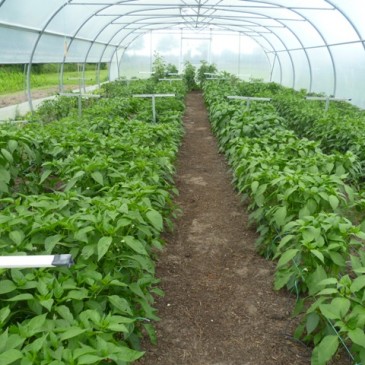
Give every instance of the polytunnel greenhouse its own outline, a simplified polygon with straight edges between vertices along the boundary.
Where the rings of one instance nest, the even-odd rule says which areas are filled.
[[[365,2],[358,0],[119,0],[0,0],[0,365],[80,365],[84,364],[193,365],[365,365]]]

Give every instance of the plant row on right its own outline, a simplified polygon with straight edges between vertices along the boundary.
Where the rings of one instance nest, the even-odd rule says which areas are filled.
[[[357,193],[345,182],[350,175],[356,173],[358,162],[353,154],[324,154],[318,143],[297,137],[288,127],[287,121],[279,116],[273,106],[252,104],[250,110],[237,104],[233,105],[223,100],[219,91],[221,87],[210,83],[205,85],[207,102],[213,129],[234,173],[234,181],[239,191],[249,198],[250,219],[255,222],[260,236],[257,246],[260,253],[278,261],[275,277],[275,289],[286,287],[298,295],[297,312],[304,311],[304,318],[295,335],[313,343],[312,365],[326,364],[338,350],[341,337],[350,347],[357,361],[365,362],[365,334],[363,329],[365,322],[365,255],[362,250],[365,234],[346,217]]]

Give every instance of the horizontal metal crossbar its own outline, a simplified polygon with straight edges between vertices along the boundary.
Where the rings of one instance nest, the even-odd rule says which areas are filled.
[[[162,97],[175,97],[175,94],[135,94],[131,96],[136,97],[145,98]]]
[[[102,95],[92,94],[88,94],[72,93],[59,93],[60,96],[69,97],[75,97],[92,98],[100,98],[101,96]]]
[[[246,100],[255,101],[269,101],[273,100],[271,98],[257,97],[239,96],[227,96],[228,99],[232,99],[243,100],[248,101]]]

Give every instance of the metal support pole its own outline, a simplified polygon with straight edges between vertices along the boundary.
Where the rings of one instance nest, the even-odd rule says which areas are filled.
[[[80,94],[78,96],[78,115],[79,119],[81,119],[82,113],[82,104],[81,95],[81,91]]]
[[[328,111],[330,103],[330,101],[339,101],[348,102],[352,100],[353,99],[345,98],[339,98],[326,96],[324,97],[307,97],[304,99],[309,100],[325,101],[325,113]]]
[[[171,85],[173,81],[182,81],[182,79],[180,78],[162,78],[158,80],[161,81],[169,81],[169,82]]]
[[[152,117],[153,123],[156,123],[156,110],[155,101],[155,97],[153,94],[152,99]]]
[[[273,99],[269,98],[257,97],[239,96],[227,96],[228,99],[233,100],[241,100],[246,101],[247,110],[248,108],[249,110],[251,103],[251,101],[270,101]]]
[[[156,120],[156,115],[155,98],[158,97],[175,97],[175,94],[134,94],[133,97],[146,98],[151,98],[152,100],[152,119],[153,123],[156,123],[157,119]]]
[[[79,93],[62,93],[58,94],[61,96],[68,97],[77,97],[78,99],[78,116],[80,120],[82,116],[82,98],[98,98],[102,97],[100,95],[92,94],[81,94],[81,88]]]

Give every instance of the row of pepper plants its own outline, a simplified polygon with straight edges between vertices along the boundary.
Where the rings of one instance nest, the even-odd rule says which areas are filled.
[[[265,83],[259,82],[241,82],[239,88],[241,94],[249,96],[263,96],[272,97],[272,102],[279,114],[287,120],[288,127],[296,132],[298,136],[318,141],[323,151],[328,153],[332,153],[336,151],[344,153],[349,151],[353,153],[358,157],[361,164],[361,168],[359,180],[363,181],[365,176],[365,111],[347,102],[330,101],[328,111],[325,111],[325,101],[316,101],[306,100],[307,93],[306,90],[297,91],[274,83]],[[319,94],[310,94],[313,96],[322,96]]]
[[[262,88],[260,84],[246,85],[232,81],[220,83],[209,82],[204,85],[205,100],[208,106],[213,130],[219,141],[221,151],[225,153],[234,174],[234,182],[238,189],[249,201],[250,218],[255,224],[260,235],[256,245],[260,253],[277,261],[274,286],[278,290],[285,287],[297,295],[297,303],[294,313],[301,314],[301,321],[294,335],[314,345],[311,361],[313,365],[326,365],[335,355],[341,343],[347,347],[354,362],[365,363],[365,253],[363,249],[364,232],[353,221],[353,211],[357,206],[358,194],[356,186],[361,169],[361,161],[351,152],[326,154],[321,147],[322,143],[299,137],[291,128],[291,123],[281,116],[273,105],[252,102],[249,110],[244,103],[226,100],[226,95],[248,95],[241,92],[245,88],[250,87],[254,90]],[[279,86],[270,83],[265,89],[266,93],[255,93],[261,96],[271,96]]]
[[[153,296],[162,294],[155,276],[154,251],[162,247],[161,233],[164,227],[169,227],[176,208],[171,200],[176,192],[173,184],[174,162],[182,134],[181,116],[184,109],[184,86],[177,84],[158,84],[150,81],[132,81],[129,85],[122,81],[106,85],[101,91],[101,99],[83,100],[83,115],[79,119],[76,99],[63,98],[45,103],[32,117],[33,122],[22,126],[11,124],[2,126],[0,130],[0,245],[1,255],[19,255],[71,253],[76,263],[70,268],[38,269],[0,269],[0,364],[37,365],[127,364],[143,356],[139,343],[141,336],[147,332],[153,342],[155,337],[152,321],[157,319]],[[158,123],[152,123],[151,100],[132,98],[132,93],[175,92],[176,98],[156,100]]]

